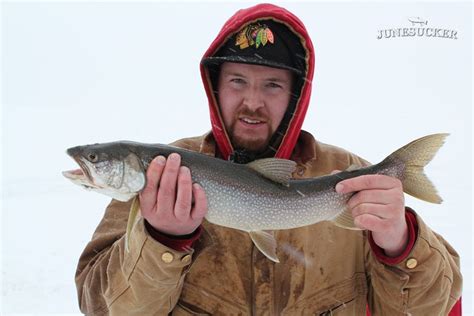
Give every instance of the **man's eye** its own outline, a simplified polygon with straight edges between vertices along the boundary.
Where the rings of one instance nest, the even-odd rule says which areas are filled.
[[[272,88],[282,88],[282,87],[281,85],[274,82],[271,82],[267,84],[267,87]]]
[[[232,77],[231,82],[238,84],[244,84],[245,82],[243,79],[239,78],[233,78]]]

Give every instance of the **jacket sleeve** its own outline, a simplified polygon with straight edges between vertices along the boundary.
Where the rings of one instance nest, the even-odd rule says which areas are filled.
[[[416,220],[418,224],[418,229],[416,241],[408,256],[400,262],[392,265],[380,262],[367,241],[366,246],[366,263],[371,285],[368,297],[370,311],[374,315],[447,315],[461,295],[462,281],[459,257],[455,250],[440,236],[434,232],[416,214]]]
[[[173,309],[180,295],[185,274],[189,269],[193,250],[183,251],[177,251],[160,244],[149,235],[145,227],[143,217],[137,220],[132,230],[131,234],[129,251],[125,250],[125,232],[129,213],[130,203],[124,203],[113,200],[107,208],[104,216],[93,236],[80,257],[75,278],[78,294],[80,308],[82,312],[88,315],[166,315]]]

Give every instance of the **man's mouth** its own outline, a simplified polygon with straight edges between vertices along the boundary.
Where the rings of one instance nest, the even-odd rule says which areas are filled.
[[[260,124],[265,123],[264,121],[256,119],[248,118],[245,117],[243,118],[238,119],[244,123],[253,125],[257,125]]]

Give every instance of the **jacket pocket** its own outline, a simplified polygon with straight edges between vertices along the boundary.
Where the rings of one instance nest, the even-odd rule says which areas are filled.
[[[185,283],[179,299],[174,309],[175,309],[182,314],[175,314],[173,309],[172,315],[208,315],[223,316],[246,315],[248,314],[244,306],[236,303],[233,298],[223,297],[204,288],[190,283]]]
[[[367,280],[364,273],[357,273],[351,278],[337,282],[325,288],[321,288],[301,299],[292,306],[284,311],[284,315],[320,315],[324,316],[329,315],[365,315],[367,291]]]
[[[363,315],[358,313],[357,312],[357,298],[354,298],[347,302],[339,302],[334,305],[327,310],[323,312],[318,312],[314,315],[324,316],[349,315]]]
[[[179,316],[200,315],[211,315],[211,313],[207,312],[196,306],[194,306],[190,304],[183,301],[178,301],[178,302],[170,315],[175,316]]]

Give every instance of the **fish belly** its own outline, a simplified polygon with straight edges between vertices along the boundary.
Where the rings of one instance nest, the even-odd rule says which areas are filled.
[[[334,192],[323,192],[308,194],[289,188],[282,192],[252,192],[245,188],[239,189],[233,188],[220,188],[208,186],[206,188],[209,209],[206,218],[211,223],[246,231],[290,229],[304,226],[331,219],[335,217],[345,209],[347,198]]]

